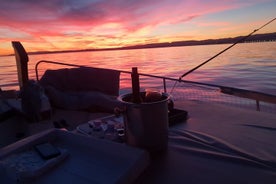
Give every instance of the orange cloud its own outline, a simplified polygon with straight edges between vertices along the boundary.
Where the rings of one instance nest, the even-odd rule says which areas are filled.
[[[225,30],[227,26],[229,35],[231,22],[219,19],[211,21],[204,20],[206,16],[212,14],[254,5],[260,1],[256,0],[249,1],[235,0],[224,1],[214,0],[207,1],[203,0],[141,0],[137,1],[119,0],[78,0],[80,1],[70,0],[66,1],[60,0],[43,1],[21,0],[15,0],[11,1],[2,1],[0,12],[0,40],[1,54],[9,52],[7,41],[18,40],[23,42],[29,46],[29,51],[47,50],[82,49],[110,47],[118,47],[146,43],[153,41],[177,41],[190,38],[196,39],[207,38],[208,34],[215,37],[214,30]],[[273,2],[268,0],[267,2]],[[206,32],[204,36],[203,32]]]

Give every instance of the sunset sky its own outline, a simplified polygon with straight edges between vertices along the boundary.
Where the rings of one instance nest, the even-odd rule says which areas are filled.
[[[0,55],[10,54],[14,53],[10,42],[14,40],[21,41],[28,52],[41,51],[52,51],[78,49],[109,48],[135,45],[140,44],[193,40],[211,39],[246,35],[258,28],[270,20],[276,17],[276,0],[0,0]],[[275,21],[257,33],[263,33],[276,32],[276,21]]]

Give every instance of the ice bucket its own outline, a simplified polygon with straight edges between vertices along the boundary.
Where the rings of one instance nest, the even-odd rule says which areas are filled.
[[[144,102],[137,104],[133,103],[131,99],[132,99],[132,94],[127,94],[119,96],[118,99],[120,101],[125,105],[124,119],[125,127],[125,133],[126,143],[132,146],[139,147],[147,150],[152,153],[163,151],[167,149],[168,141],[168,103],[169,95],[163,93],[161,98],[157,101],[151,102]],[[141,92],[141,96],[145,96],[145,92]]]

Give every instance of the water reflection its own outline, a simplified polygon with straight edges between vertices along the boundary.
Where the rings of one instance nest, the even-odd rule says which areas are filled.
[[[35,64],[40,60],[49,60],[98,67],[118,69],[126,71],[130,71],[132,67],[138,67],[140,73],[149,73],[155,75],[159,75],[168,77],[177,78],[194,67],[205,61],[230,45],[210,45],[181,47],[159,48],[146,49],[86,52],[65,53],[57,54],[30,55],[29,70],[30,78],[35,78]],[[202,67],[184,78],[186,80],[190,80],[247,89],[249,89],[276,94],[276,42],[267,42],[265,43],[253,43],[239,44]],[[0,84],[8,83],[17,81],[15,62],[15,57],[1,57],[0,68],[1,77]],[[45,69],[55,69],[58,67],[54,65],[44,64],[40,66],[39,75],[41,76]],[[128,76],[121,76],[122,81],[121,86],[124,87],[129,85]],[[143,85],[151,86],[156,85],[154,80],[143,79]]]

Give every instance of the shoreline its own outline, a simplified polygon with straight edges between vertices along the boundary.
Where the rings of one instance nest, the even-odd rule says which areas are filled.
[[[172,42],[154,43],[150,44],[138,45],[123,47],[110,48],[96,49],[87,49],[71,50],[51,51],[46,51],[28,52],[29,55],[51,54],[63,53],[80,52],[103,51],[124,50],[145,49],[153,48],[172,47],[192,46],[203,45],[209,45],[228,44],[232,44],[244,37],[245,36],[237,36],[239,37],[229,38],[214,39],[198,40],[180,41]],[[254,35],[242,42],[239,43],[246,43],[267,42],[276,42],[276,32],[274,33],[258,34]],[[14,54],[10,54],[6,55],[0,55],[0,57],[10,56],[14,56]]]

